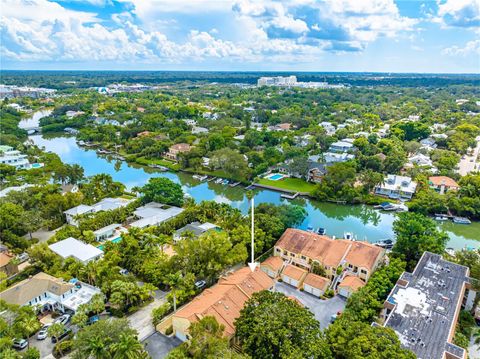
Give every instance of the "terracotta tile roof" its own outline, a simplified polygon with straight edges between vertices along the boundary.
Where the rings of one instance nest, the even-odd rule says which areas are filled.
[[[304,269],[298,267],[291,264],[288,264],[284,269],[282,273],[282,274],[287,276],[298,281],[300,281],[308,271]]]
[[[250,267],[245,267],[225,277],[220,279],[218,283],[205,291],[179,310],[174,316],[187,319],[192,323],[206,316],[210,315],[215,317],[217,321],[225,326],[224,335],[231,336],[235,333],[234,320],[239,317],[240,311],[243,307],[245,302],[250,298],[253,293],[273,287],[273,280],[266,274],[257,268],[255,272],[251,272]]]
[[[13,256],[3,252],[1,253],[0,254],[0,268],[5,266],[12,260]]]
[[[365,242],[342,240],[335,240],[327,236],[324,236],[302,230],[289,228],[284,233],[276,244],[276,246],[299,255],[304,255],[310,258],[318,260],[325,266],[338,267],[343,259],[356,266],[364,267],[372,270],[379,256],[383,256],[385,251],[381,248]]]
[[[317,275],[313,273],[308,273],[304,281],[304,285],[306,284],[312,287],[323,290],[325,291],[328,287],[328,285],[330,282],[330,280],[324,277]]]
[[[345,241],[350,243],[351,245],[345,258],[346,261],[354,266],[367,268],[370,272],[373,270],[378,258],[384,255],[385,250],[380,247],[374,245],[369,243],[363,242],[353,241]]]
[[[177,143],[179,144],[175,144],[170,147],[170,151],[186,152],[190,151],[191,147],[189,144],[185,143]]]
[[[364,286],[365,282],[361,279],[355,276],[346,276],[343,280],[338,286],[338,288],[343,287],[352,289],[355,291]]]
[[[275,271],[277,271],[281,269],[284,263],[284,262],[281,258],[277,256],[267,258],[263,263],[262,261],[261,266],[266,266]]]
[[[429,177],[429,181],[432,185],[437,186],[445,185],[447,187],[459,187],[458,183],[456,181],[449,177],[443,176],[431,176],[433,177]]]
[[[73,284],[65,282],[61,279],[52,276],[42,272],[40,272],[32,277],[24,280],[0,293],[0,298],[4,300],[8,303],[22,305],[27,303],[34,298],[39,296],[46,292],[49,292],[58,296],[62,295],[74,287]]]
[[[327,236],[318,235],[314,233],[296,229],[288,228],[283,234],[276,244],[276,246],[296,254],[304,255],[310,258],[318,260],[323,264],[327,266],[337,267],[340,263],[348,249],[349,245],[346,241],[334,240]]]

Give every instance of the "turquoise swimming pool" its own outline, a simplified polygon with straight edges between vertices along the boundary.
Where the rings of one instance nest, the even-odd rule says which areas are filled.
[[[282,179],[285,176],[281,174],[273,174],[267,177],[269,178],[267,179],[275,181],[278,180]]]
[[[117,237],[111,240],[110,242],[116,243],[120,243],[118,242],[122,241],[122,237],[120,236],[118,237]],[[103,244],[97,247],[99,248],[99,249],[103,251],[105,247],[105,245]]]
[[[44,166],[44,164],[42,163],[33,163],[32,165],[31,163],[31,168],[40,168]]]

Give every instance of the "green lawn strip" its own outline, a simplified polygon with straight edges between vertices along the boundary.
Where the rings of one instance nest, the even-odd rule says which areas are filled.
[[[311,183],[306,182],[305,180],[294,178],[285,178],[280,180],[274,181],[263,178],[259,179],[257,183],[262,184],[260,185],[265,185],[282,189],[299,192],[311,192],[315,189],[316,185]]]
[[[144,165],[146,166],[154,164],[163,166],[175,171],[179,171],[181,167],[180,164],[162,159],[148,159],[144,157],[139,157],[134,160],[139,164]]]

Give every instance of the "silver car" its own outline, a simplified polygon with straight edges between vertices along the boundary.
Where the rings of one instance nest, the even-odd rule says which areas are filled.
[[[37,335],[37,339],[40,340],[45,340],[48,335],[48,329],[50,325],[44,325],[40,330]]]

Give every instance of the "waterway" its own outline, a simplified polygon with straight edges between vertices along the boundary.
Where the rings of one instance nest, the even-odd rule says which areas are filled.
[[[249,204],[244,187],[231,187],[211,182],[200,182],[187,173],[160,172],[156,170],[97,155],[94,150],[80,147],[76,142],[74,137],[50,137],[42,135],[34,135],[29,138],[37,145],[57,154],[66,163],[72,164],[77,163],[84,168],[86,176],[102,173],[110,174],[114,180],[124,183],[129,188],[144,185],[151,177],[166,177],[181,185],[185,193],[197,201],[210,200],[228,204],[239,209],[244,213],[248,212]],[[303,206],[307,212],[307,216],[299,227],[305,229],[310,225],[315,228],[322,227],[326,228],[327,234],[331,236],[341,237],[346,232],[351,232],[360,240],[367,240],[372,242],[393,237],[392,225],[396,214],[375,210],[371,206],[359,205],[340,205],[315,201],[303,198],[298,198],[290,202]],[[457,249],[468,247],[473,248],[480,248],[480,222],[469,225],[461,225],[450,223],[441,224],[442,228],[448,233],[450,240],[448,246]],[[276,204],[289,202],[281,198],[279,192],[267,190],[255,190],[255,204],[266,202]]]

